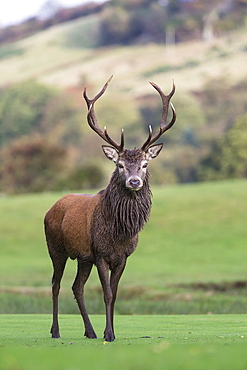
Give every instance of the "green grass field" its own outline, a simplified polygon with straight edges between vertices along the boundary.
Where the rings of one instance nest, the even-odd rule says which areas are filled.
[[[247,248],[246,210],[247,180],[238,180],[225,182],[153,188],[153,208],[150,221],[141,234],[138,249],[129,259],[127,267],[120,284],[116,310],[116,332],[117,340],[113,343],[104,343],[102,338],[104,326],[104,309],[98,277],[94,269],[86,290],[86,303],[99,339],[89,340],[83,337],[83,325],[70,289],[75,274],[76,262],[69,261],[62,285],[60,304],[60,318],[61,340],[50,339],[51,311],[50,282],[52,271],[43,233],[43,214],[63,193],[4,196],[0,197],[0,243],[1,247],[0,276],[0,369],[7,370],[63,369],[74,370],[83,368],[98,369],[191,369],[247,369],[246,345],[247,341],[247,307],[246,266]]]
[[[64,315],[60,316],[62,339],[51,339],[48,333],[51,318],[47,315],[1,315],[0,354],[0,368],[5,370],[74,369],[88,368],[93,369],[153,369],[217,369],[246,369],[247,363],[246,347],[247,341],[247,315],[170,315],[116,316],[116,326],[117,338],[114,343],[105,343],[103,339],[91,340],[83,338],[81,319],[78,315]],[[102,334],[104,322],[104,317],[100,315],[93,315],[92,320],[98,333]]]
[[[169,313],[184,314],[191,313],[195,314],[211,312],[216,313],[246,313],[247,302],[246,271],[247,250],[246,245],[247,234],[246,215],[247,183],[245,179],[226,182],[153,188],[153,207],[150,221],[141,234],[137,251],[129,258],[127,267],[121,280],[116,312],[120,314],[164,314]],[[52,273],[51,263],[46,248],[43,230],[43,217],[46,211],[63,193],[25,195],[0,197],[0,213],[1,217],[0,232],[1,257],[0,262],[0,313],[49,313],[51,309],[50,294],[50,281]],[[69,261],[62,284],[60,313],[78,313],[70,288],[75,275],[76,267],[75,261]],[[89,313],[104,313],[101,291],[95,268],[87,284],[86,297]]]

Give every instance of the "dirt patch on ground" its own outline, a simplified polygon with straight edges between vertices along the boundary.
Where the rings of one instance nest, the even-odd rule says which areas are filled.
[[[226,292],[234,290],[246,289],[247,287],[247,281],[237,281],[233,282],[226,282],[216,283],[210,282],[206,283],[202,282],[196,283],[187,284],[183,284],[171,285],[170,287],[174,288],[177,287],[185,289],[196,290],[211,291],[222,292]]]

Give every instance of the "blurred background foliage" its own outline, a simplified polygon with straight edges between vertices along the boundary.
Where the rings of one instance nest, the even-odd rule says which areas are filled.
[[[113,168],[110,163],[102,159],[101,140],[88,128],[81,101],[77,103],[80,92],[70,93],[64,89],[53,88],[34,78],[0,87],[0,193],[10,193],[33,192],[67,189],[98,188],[105,185]],[[13,42],[49,28],[56,24],[82,17],[87,19],[83,27],[79,26],[68,33],[65,42],[74,48],[91,48],[101,50],[112,45],[123,47],[130,44],[143,45],[153,43],[183,43],[192,40],[207,40],[211,37],[219,37],[237,29],[245,30],[247,1],[243,0],[211,0],[206,2],[201,0],[182,1],[178,0],[113,0],[100,4],[90,3],[70,9],[58,8],[46,18],[32,18],[18,25],[0,28],[0,59],[12,59],[26,51]],[[159,161],[150,164],[153,184],[170,184],[247,177],[247,105],[246,94],[247,78],[234,83],[223,74],[210,79],[199,89],[195,89],[185,93],[178,90],[173,99],[179,122],[172,128],[173,134],[165,135],[160,141],[165,144]],[[160,122],[161,104],[158,94],[144,92],[135,97],[123,91],[116,96],[110,94],[98,101],[96,108],[101,127],[107,126],[111,136],[118,140],[121,126],[125,129],[126,147],[140,146],[145,139],[150,125],[157,131]],[[154,73],[163,73],[170,69],[191,69],[197,61],[192,60],[185,65],[170,65],[164,64],[160,70],[145,72],[145,78]],[[221,58],[225,57],[224,51],[210,49],[212,53],[222,53]]]
[[[108,172],[105,168],[108,164],[102,157],[100,140],[88,128],[80,108],[62,92],[57,91],[33,81],[28,81],[5,89],[1,92],[0,113],[0,188],[2,192],[24,192],[67,189],[94,188],[102,186],[107,180]],[[166,135],[159,141],[164,142],[164,148],[160,156],[160,160],[151,164],[152,182],[156,184],[166,184],[247,177],[247,117],[246,113],[247,103],[243,95],[244,81],[233,87],[221,83],[219,92],[219,80],[214,80],[205,86],[203,91],[181,97],[179,93],[173,98],[180,124],[173,127],[173,135]],[[96,111],[102,127],[109,127],[111,135],[118,140],[120,135],[119,127],[124,127],[126,132],[126,143],[128,147],[140,146],[146,137],[148,125],[152,125],[155,131],[159,128],[161,110],[159,97],[153,96],[140,98],[136,101],[128,101],[126,96],[118,99],[100,101]]]
[[[246,0],[140,0],[110,0],[99,4],[92,1],[73,8],[65,8],[56,0],[48,0],[43,7],[41,16],[33,17],[19,24],[0,29],[0,42],[5,43],[18,40],[56,25],[83,17],[89,17],[83,33],[88,32],[89,38],[84,35],[80,36],[73,34],[73,45],[82,46],[82,38],[90,46],[96,47],[105,45],[120,44],[146,43],[148,42],[163,43],[165,39],[175,37],[176,42],[182,42],[199,38],[209,38],[213,33],[219,36],[242,27],[246,24]],[[15,53],[11,47],[6,47],[5,52],[11,54]],[[89,15],[97,15],[93,22]],[[18,48],[17,53],[22,53]]]

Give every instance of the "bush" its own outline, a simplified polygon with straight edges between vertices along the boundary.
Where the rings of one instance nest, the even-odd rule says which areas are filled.
[[[77,142],[81,132],[78,128],[79,119],[78,110],[67,95],[51,88],[34,81],[27,81],[22,83],[12,86],[0,92],[0,146],[7,145],[12,141],[23,136],[28,136],[32,134],[38,133],[42,135],[51,135],[55,138],[57,142],[69,144],[68,142],[72,143]]]
[[[18,139],[9,146],[1,150],[0,155],[0,191],[8,193],[16,193],[37,192],[47,190],[52,190],[56,187],[60,177],[62,176],[66,167],[66,150],[62,147],[56,144],[50,143],[39,137],[30,139],[29,137]]]
[[[103,12],[101,16],[99,33],[100,35],[100,39],[99,41],[100,45],[106,45],[117,44],[121,43],[125,44],[129,42],[130,34],[129,36],[130,18],[128,12],[122,8],[118,7],[114,8],[108,6]]]
[[[71,190],[88,189],[92,189],[99,188],[101,187],[104,179],[104,173],[102,169],[99,165],[92,163],[88,163],[88,164],[76,168],[72,174],[70,174],[64,179],[60,182],[59,187],[63,189],[67,188]]]
[[[23,135],[29,134],[31,130],[37,128],[42,117],[42,112],[45,105],[51,96],[51,92],[48,88],[33,81],[29,81],[18,85],[12,86],[1,92],[0,109],[0,145],[5,144]]]
[[[247,177],[247,115],[243,115],[238,119],[233,127],[219,140],[215,142],[213,149],[202,161],[199,171],[199,180],[213,180],[235,178],[243,178]]]

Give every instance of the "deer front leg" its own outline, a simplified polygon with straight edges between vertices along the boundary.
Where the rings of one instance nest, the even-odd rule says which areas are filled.
[[[111,342],[114,341],[115,337],[113,330],[112,323],[112,316],[111,311],[113,296],[110,284],[109,273],[109,267],[105,260],[103,258],[99,258],[96,264],[103,291],[105,305],[106,311],[106,327],[104,333],[104,338],[107,342]]]
[[[114,313],[114,309],[117,293],[118,285],[121,277],[125,268],[126,264],[126,258],[125,256],[119,265],[118,265],[112,270],[110,279],[110,283],[112,294],[111,314],[111,320],[113,331],[114,333],[114,325],[113,321]]]

